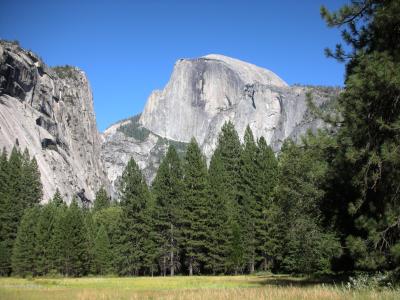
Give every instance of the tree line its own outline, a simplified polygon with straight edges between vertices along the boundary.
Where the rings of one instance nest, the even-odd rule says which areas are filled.
[[[104,188],[98,192],[92,209],[85,208],[74,198],[68,207],[58,191],[47,204],[38,204],[39,194],[34,203],[26,206],[13,240],[9,258],[9,273],[20,275],[39,275],[60,274],[68,276],[81,276],[91,274],[145,275],[204,274],[228,274],[251,273],[257,270],[295,272],[330,272],[330,258],[340,252],[340,245],[335,236],[326,233],[318,220],[320,216],[318,205],[321,193],[316,187],[325,173],[321,162],[314,160],[318,153],[290,141],[286,142],[278,159],[263,137],[255,141],[250,127],[247,127],[242,144],[232,123],[228,122],[222,127],[217,146],[208,166],[195,139],[191,140],[183,159],[179,157],[174,147],[170,146],[152,184],[149,188],[138,166],[131,158],[122,175],[119,201],[111,202]],[[19,150],[14,150],[7,163],[12,164],[14,154]],[[309,238],[310,227],[316,234]],[[310,134],[308,140],[316,140]]]
[[[0,176],[8,181],[0,181],[1,205],[1,261],[3,274],[38,275],[53,273],[75,276],[115,273],[119,275],[232,274],[268,271],[300,274],[335,274],[340,273],[388,271],[396,278],[400,278],[400,54],[400,2],[392,0],[378,1],[353,1],[332,14],[323,8],[321,12],[329,26],[341,26],[349,51],[338,45],[334,51],[327,50],[328,55],[346,63],[345,87],[337,99],[337,108],[333,114],[321,111],[309,100],[310,109],[329,125],[326,129],[306,134],[300,143],[286,140],[276,156],[263,137],[256,140],[248,126],[241,142],[232,123],[225,123],[219,135],[217,146],[208,165],[196,141],[192,138],[182,159],[171,145],[150,188],[134,160],[130,160],[122,176],[118,203],[110,203],[104,189],[98,192],[93,208],[89,210],[79,206],[75,199],[68,208],[57,193],[49,204],[39,205],[40,189],[30,190],[30,186],[38,186],[37,176],[21,174],[35,174],[35,161],[13,149],[9,159],[3,152]]]

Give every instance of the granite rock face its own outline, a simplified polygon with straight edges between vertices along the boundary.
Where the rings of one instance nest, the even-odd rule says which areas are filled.
[[[223,124],[228,120],[232,121],[236,128],[241,138],[248,123],[256,137],[264,136],[269,144],[278,152],[284,140],[289,137],[296,139],[309,128],[316,129],[322,125],[319,121],[312,119],[308,111],[306,103],[306,95],[307,91],[313,91],[314,101],[320,105],[329,99],[325,92],[315,89],[299,86],[288,86],[285,82],[272,72],[241,61],[220,55],[209,55],[200,58],[179,60],[175,65],[170,81],[162,91],[156,91],[151,94],[139,122],[146,128],[156,134],[166,138],[183,142],[188,142],[193,135],[202,147],[205,155],[209,158],[215,148],[219,131]]]
[[[264,136],[274,150],[278,152],[285,138],[291,138],[297,141],[308,129],[315,130],[324,124],[314,118],[307,108],[306,97],[307,92],[311,92],[315,103],[319,106],[327,105],[339,91],[335,88],[296,86],[290,86],[272,72],[248,63],[220,55],[208,55],[203,57],[192,59],[182,59],[176,62],[172,75],[167,85],[162,91],[156,90],[150,96],[140,117],[115,124],[104,133],[103,157],[106,161],[109,179],[113,182],[119,177],[130,155],[139,163],[149,181],[154,177],[155,170],[166,150],[166,144],[179,142],[181,145],[190,141],[192,137],[196,138],[207,158],[210,158],[216,146],[218,135],[223,124],[229,120],[233,122],[240,137],[244,136],[245,127],[249,124],[256,138]],[[122,128],[132,125],[136,121],[135,128],[148,129],[149,135],[140,140],[130,137]],[[160,143],[161,138],[165,143]]]
[[[87,198],[93,199],[96,191],[102,186],[109,187],[107,175],[100,156],[101,144],[101,138],[96,126],[96,119],[94,114],[92,93],[85,73],[77,68],[71,67],[48,68],[41,59],[32,52],[24,50],[14,43],[0,41],[0,147],[10,151],[17,141],[21,150],[27,148],[31,156],[36,157],[41,174],[44,195],[43,200],[47,201],[58,188],[67,202],[83,188]]]

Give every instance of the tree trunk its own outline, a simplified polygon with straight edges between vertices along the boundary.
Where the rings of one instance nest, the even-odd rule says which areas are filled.
[[[192,259],[190,259],[189,266],[189,276],[192,276],[193,274],[193,270]]]
[[[174,276],[174,257],[173,242],[174,244],[173,235],[173,226],[171,223],[171,242],[170,259],[170,265],[171,263],[170,270],[170,276]]]
[[[163,261],[163,275],[165,278],[166,274],[166,258],[164,254]]]
[[[255,269],[255,264],[253,259],[250,263],[250,274],[254,273]]]
[[[264,259],[263,266],[263,270],[266,271],[267,271],[268,267],[268,264],[266,256],[264,256],[263,261]]]

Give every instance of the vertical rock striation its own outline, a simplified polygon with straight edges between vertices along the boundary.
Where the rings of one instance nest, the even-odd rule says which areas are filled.
[[[108,188],[109,184],[105,170],[100,156],[101,138],[97,130],[93,106],[93,99],[89,83],[84,72],[77,68],[68,66],[51,68],[47,67],[40,58],[30,51],[26,51],[14,43],[0,41],[0,148],[5,147],[9,152],[16,142],[21,149],[28,148],[31,155],[36,157],[41,174],[44,191],[44,201],[48,200],[54,193],[57,188],[69,200],[84,188],[86,197],[93,200],[96,190],[103,185]]]

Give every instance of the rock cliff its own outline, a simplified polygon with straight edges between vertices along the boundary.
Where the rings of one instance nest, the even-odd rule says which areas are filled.
[[[97,131],[91,90],[86,75],[77,68],[68,66],[51,68],[46,66],[38,56],[21,48],[15,43],[0,41],[0,147],[4,147],[9,151],[17,143],[21,149],[27,148],[37,159],[42,179],[45,201],[52,196],[57,187],[68,200],[83,189],[89,199],[93,199],[96,191],[103,185],[115,193],[118,181],[129,159],[133,157],[142,169],[148,181],[152,180],[169,144],[173,144],[180,154],[184,153],[187,142],[195,136],[208,160],[214,151],[220,129],[225,121],[232,120],[241,138],[248,123],[256,137],[264,136],[274,150],[278,152],[285,138],[297,139],[309,129],[314,130],[322,126],[322,122],[313,118],[306,105],[306,93],[312,92],[314,100],[318,106],[327,106],[339,90],[323,87],[290,86],[273,72],[239,60],[216,54],[193,59],[182,59],[176,62],[170,80],[162,91],[154,91],[150,96],[142,114],[116,123],[105,131],[102,136]]]
[[[48,200],[54,193],[57,187],[68,202],[80,189],[85,189],[86,198],[93,199],[95,193],[100,186],[109,186],[109,182],[100,156],[101,138],[96,126],[96,119],[94,114],[92,93],[85,73],[77,68],[68,66],[51,68],[47,67],[39,57],[30,51],[23,50],[15,43],[0,41],[0,148],[5,147],[9,152],[16,142],[21,149],[28,148],[31,155],[36,157],[41,174],[44,192],[44,201]]]
[[[248,63],[224,56],[214,54],[194,59],[182,59],[176,62],[170,80],[162,91],[157,90],[151,94],[141,115],[115,124],[104,132],[103,157],[106,162],[109,179],[115,183],[131,155],[138,161],[148,180],[152,179],[169,143],[178,143],[181,149],[193,136],[197,139],[208,160],[214,151],[220,129],[224,123],[229,120],[233,122],[241,138],[248,123],[256,137],[264,136],[274,150],[278,152],[285,138],[297,139],[309,129],[314,130],[324,125],[313,117],[306,106],[306,94],[310,91],[317,106],[329,105],[331,98],[338,94],[339,89],[322,87],[290,86],[272,72]]]

